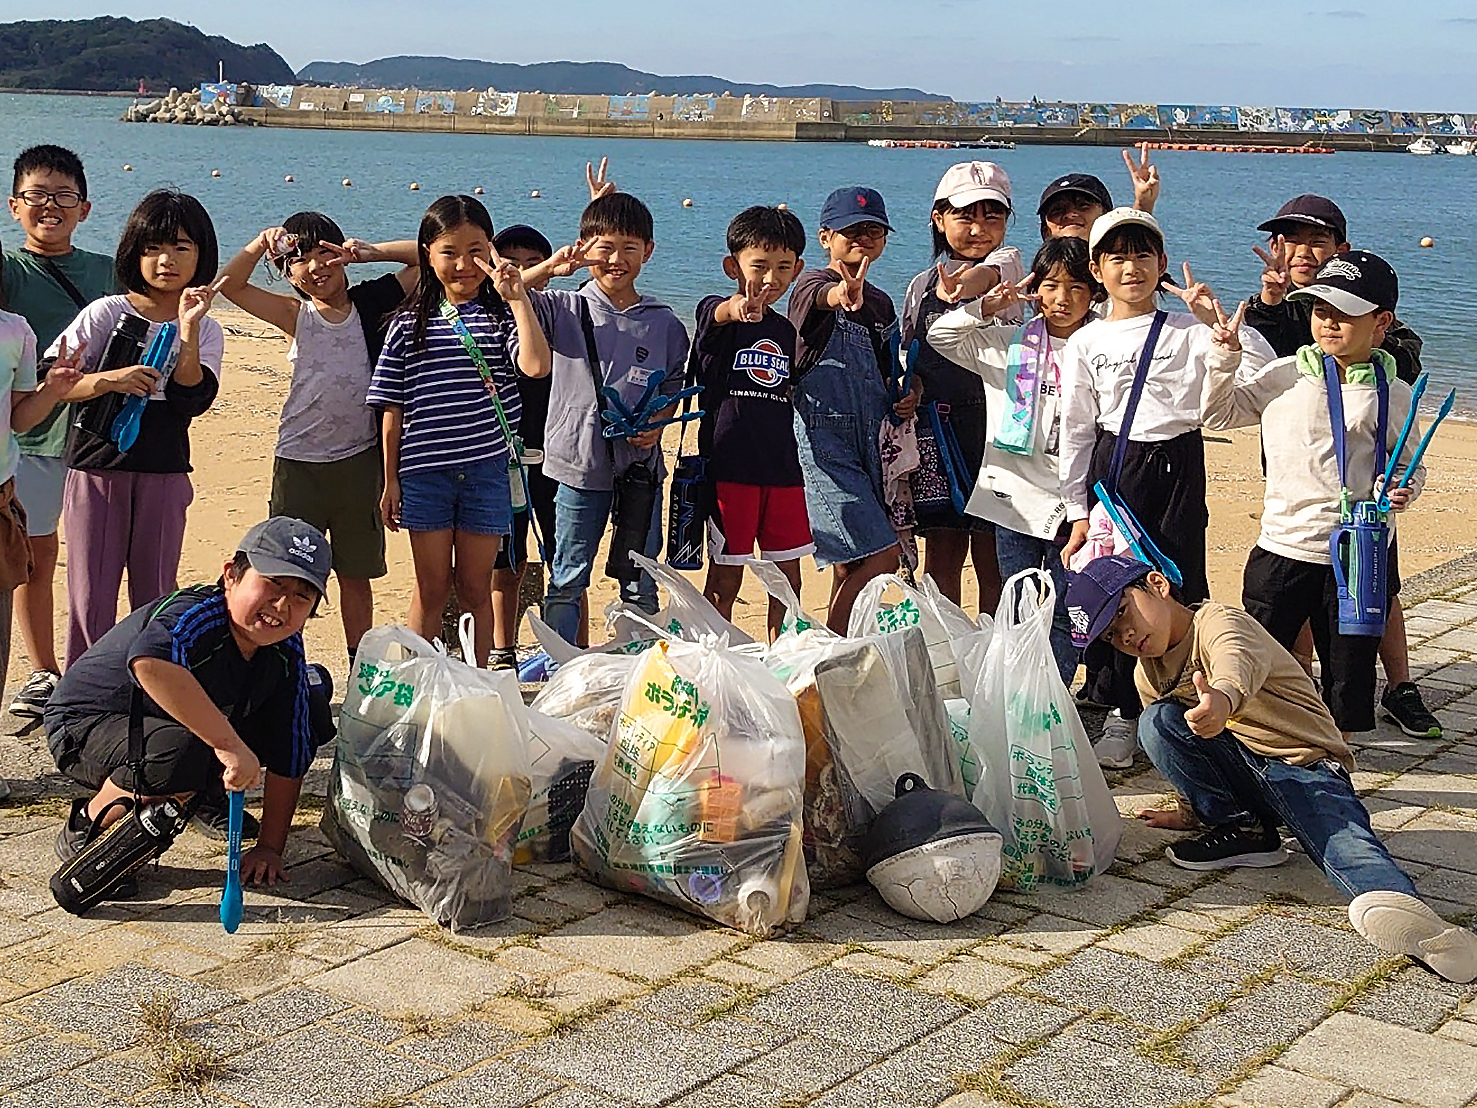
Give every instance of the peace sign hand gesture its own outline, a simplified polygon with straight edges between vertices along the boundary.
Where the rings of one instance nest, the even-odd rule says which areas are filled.
[[[1026,292],[1035,279],[1035,273],[1029,273],[1019,282],[1001,282],[985,294],[980,300],[980,314],[983,316],[1000,314],[1019,303],[1039,300],[1039,296]]]
[[[1217,322],[1212,328],[1212,340],[1213,344],[1227,351],[1239,352],[1242,348],[1239,333],[1247,308],[1247,301],[1241,301],[1232,317],[1228,320],[1219,301],[1215,299],[1213,303]]]
[[[592,245],[577,240],[573,245],[560,247],[544,264],[548,269],[551,276],[566,277],[591,263],[590,253]]]
[[[1271,241],[1269,251],[1253,246],[1253,251],[1263,262],[1261,301],[1266,306],[1275,306],[1281,303],[1288,293],[1290,284],[1290,273],[1287,255],[1287,245],[1285,236],[1278,234]]]
[[[602,156],[597,170],[592,163],[587,162],[586,175],[590,198],[592,201],[617,191],[615,182],[607,177],[608,157]]]
[[[870,264],[870,258],[864,257],[857,267],[854,274],[848,273],[847,266],[843,261],[837,263],[841,276],[841,282],[836,286],[838,307],[847,312],[859,311],[863,305],[865,277]]]
[[[514,264],[498,254],[495,248],[491,248],[491,264],[479,258],[474,259],[477,265],[491,281],[495,291],[506,303],[526,299],[527,293],[521,270]]]
[[[729,313],[735,321],[753,323],[759,322],[763,319],[767,305],[767,287],[756,278],[752,276],[746,279],[743,291],[734,294],[728,301]]]
[[[87,347],[86,340],[80,341],[76,347],[70,349],[64,336],[58,340],[58,354],[37,391],[45,391],[58,398],[66,395],[83,377],[82,359]]]
[[[1225,730],[1231,711],[1231,702],[1226,694],[1210,687],[1202,671],[1196,670],[1193,675],[1193,681],[1198,697],[1197,705],[1186,712],[1185,721],[1193,733],[1202,738],[1214,738]]]
[[[1160,194],[1160,181],[1158,167],[1150,163],[1149,156],[1149,144],[1145,142],[1137,145],[1140,155],[1137,164],[1128,150],[1121,151],[1123,158],[1133,183],[1135,200],[1134,208],[1151,214]]]
[[[1221,320],[1217,317],[1215,309],[1215,299],[1209,287],[1202,282],[1195,281],[1190,265],[1187,261],[1182,267],[1185,283],[1185,287],[1178,287],[1166,279],[1163,284],[1166,290],[1181,298],[1190,312],[1201,322],[1213,328]]]

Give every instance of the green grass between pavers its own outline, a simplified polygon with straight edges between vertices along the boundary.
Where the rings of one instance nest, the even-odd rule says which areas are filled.
[[[971,1073],[956,1074],[954,1080],[958,1091],[976,1093],[1014,1108],[1057,1108],[1055,1104],[1021,1093],[1005,1079],[1006,1071],[1035,1051],[1047,1045],[1057,1035],[1045,1034],[1028,1040],[996,1056],[985,1069]]]

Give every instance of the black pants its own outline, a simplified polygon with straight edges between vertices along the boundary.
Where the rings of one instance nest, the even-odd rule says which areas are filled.
[[[1380,637],[1339,634],[1337,585],[1330,565],[1296,561],[1255,546],[1248,559],[1243,576],[1242,606],[1280,643],[1291,651],[1305,621],[1311,625],[1315,649],[1322,668],[1322,696],[1341,732],[1364,732],[1375,727],[1374,684]]]
[[[59,769],[73,780],[95,791],[108,779],[121,788],[131,791],[136,787],[135,771],[129,760],[129,716],[125,713],[101,713],[68,720],[49,741]],[[142,719],[144,736],[143,794],[154,796],[199,792],[219,783],[224,768],[212,749],[187,729],[171,719],[146,716]]]
[[[1166,441],[1144,442],[1129,440],[1117,485],[1118,494],[1162,552],[1176,563],[1184,580],[1178,594],[1187,606],[1209,599],[1206,546],[1208,524],[1207,489],[1204,449],[1201,433],[1196,429]],[[1091,699],[1117,708],[1127,718],[1136,719],[1143,709],[1134,681],[1135,659],[1101,642],[1091,643],[1083,656]],[[1117,436],[1099,428],[1089,468],[1089,488],[1108,478]]]

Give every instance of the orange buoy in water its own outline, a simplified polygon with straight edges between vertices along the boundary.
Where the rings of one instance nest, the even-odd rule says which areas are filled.
[[[419,191],[420,187],[419,182],[412,182],[409,187],[410,191]]]

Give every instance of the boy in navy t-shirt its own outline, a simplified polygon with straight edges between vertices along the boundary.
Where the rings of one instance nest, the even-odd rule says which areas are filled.
[[[771,309],[801,270],[805,233],[798,217],[778,207],[754,206],[743,211],[729,224],[723,270],[739,287],[730,297],[711,296],[699,303],[690,374],[703,388],[702,403],[706,413],[699,430],[699,448],[716,500],[709,524],[711,562],[704,592],[723,617],[730,618],[742,581],[744,560],[753,554],[756,542],[762,557],[777,564],[798,595],[801,588],[799,558],[814,551],[793,423],[792,375],[797,343],[796,329],[787,317]],[[771,598],[768,630],[776,637],[785,614],[783,605]]]

